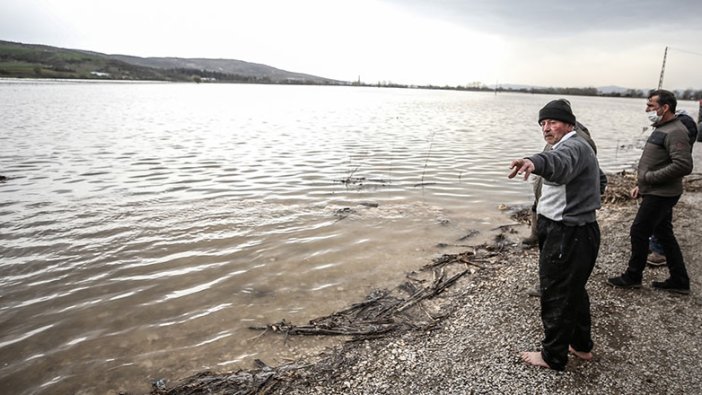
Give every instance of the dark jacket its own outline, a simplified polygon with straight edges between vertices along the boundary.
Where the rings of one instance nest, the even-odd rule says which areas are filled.
[[[687,129],[691,148],[694,143],[697,139],[698,135],[698,127],[692,117],[685,113],[681,112],[681,113],[676,114],[677,119],[679,119]]]
[[[683,125],[681,121],[676,118],[655,128],[645,144],[643,152],[638,165],[638,186],[640,195],[651,195],[669,197],[681,195],[683,191],[682,184],[682,178],[692,172],[693,164],[687,128]]]

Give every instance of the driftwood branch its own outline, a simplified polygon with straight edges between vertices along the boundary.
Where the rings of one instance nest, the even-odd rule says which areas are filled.
[[[472,271],[468,269],[464,269],[452,275],[447,274],[447,265],[470,265],[483,269],[487,267],[477,262],[475,251],[468,251],[460,254],[443,255],[421,269],[423,271],[431,271],[433,278],[430,282],[408,276],[408,280],[396,288],[408,294],[406,298],[396,297],[388,290],[375,290],[365,300],[328,316],[312,320],[306,325],[296,325],[285,320],[276,323],[250,327],[250,329],[261,330],[265,333],[279,333],[288,336],[351,336],[356,340],[384,336],[393,332],[434,326],[436,319],[420,304],[440,294],[453,285],[461,278]],[[483,260],[496,254],[488,251],[482,251]],[[407,315],[410,309],[419,306],[417,313]]]

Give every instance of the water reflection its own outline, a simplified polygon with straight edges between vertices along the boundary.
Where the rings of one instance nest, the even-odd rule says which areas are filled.
[[[544,146],[535,120],[538,109],[552,97],[455,92],[329,87],[167,84],[33,83],[0,81],[0,107],[6,115],[0,135],[0,170],[9,180],[0,184],[0,287],[0,386],[18,392],[58,393],[107,390],[148,391],[150,379],[181,377],[209,367],[245,367],[256,357],[274,365],[312,345],[309,339],[257,341],[247,326],[284,319],[300,323],[346,306],[375,288],[396,285],[400,274],[420,266],[444,251],[437,243],[451,244],[475,229],[482,235],[505,220],[497,204],[529,204],[531,185],[506,180],[509,159],[540,150]],[[612,172],[637,160],[645,117],[639,100],[570,97],[578,119],[590,128],[597,143],[602,166]]]

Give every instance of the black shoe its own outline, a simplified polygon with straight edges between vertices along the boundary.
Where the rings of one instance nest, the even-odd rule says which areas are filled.
[[[526,247],[532,247],[538,245],[538,239],[537,237],[532,235],[526,238],[522,239],[521,243]]]
[[[641,288],[641,281],[636,282],[623,275],[622,276],[614,277],[607,279],[607,283],[615,287],[624,288]]]
[[[690,289],[689,285],[685,286],[678,285],[668,279],[662,282],[656,281],[652,281],[652,287],[656,289],[686,295],[690,294]]]

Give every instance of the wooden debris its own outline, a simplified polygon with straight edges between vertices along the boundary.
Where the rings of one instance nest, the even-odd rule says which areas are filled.
[[[636,201],[630,197],[631,191],[636,185],[636,175],[633,173],[628,173],[625,171],[608,175],[608,184],[605,193],[602,197],[602,203],[611,205],[632,204]]]
[[[531,207],[526,207],[515,211],[512,213],[511,218],[521,224],[531,224],[531,220],[532,214]]]
[[[464,241],[480,233],[478,230],[472,229],[464,236],[458,239],[457,241]]]
[[[442,292],[462,276],[465,272],[447,279],[443,277],[439,278],[429,286],[419,288],[414,285],[405,284],[401,289],[415,291],[408,299],[398,298],[386,290],[376,290],[364,301],[328,316],[311,320],[308,325],[296,325],[284,320],[277,323],[251,327],[251,329],[262,330],[289,335],[316,336],[320,335],[329,336],[351,336],[358,340],[383,336],[393,332],[434,326],[435,322],[424,322],[402,313],[422,301],[437,295]]]
[[[490,269],[496,256],[500,255],[500,246],[480,245],[458,254],[445,254],[435,259],[429,264],[407,275],[407,279],[392,292],[387,290],[374,290],[361,302],[328,316],[312,320],[306,325],[295,325],[285,320],[275,323],[250,328],[256,330],[262,330],[262,334],[275,333],[287,336],[351,336],[349,344],[357,341],[384,337],[405,331],[430,329],[445,317],[446,313],[432,314],[425,308],[424,303],[442,293],[473,270],[465,268],[471,266],[481,270]],[[153,387],[151,395],[238,394],[246,395],[265,394],[283,388],[290,382],[304,379],[309,366],[293,363],[271,368],[261,361],[256,361],[254,369],[229,373],[202,372],[185,379],[169,389],[162,385]],[[330,354],[314,365],[318,375],[327,372],[332,375],[338,364],[344,363],[343,351]]]
[[[694,173],[684,178],[684,191],[696,192],[702,189],[702,174],[698,173]]]

